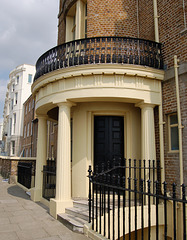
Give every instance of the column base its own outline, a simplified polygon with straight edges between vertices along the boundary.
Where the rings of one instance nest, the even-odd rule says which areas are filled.
[[[50,215],[52,215],[56,220],[57,218],[57,214],[61,213],[65,213],[65,208],[72,207],[73,207],[73,202],[70,198],[70,200],[62,200],[62,201],[54,199],[50,199]]]
[[[31,200],[35,202],[40,201],[42,197],[42,189],[40,189],[32,188],[31,191]]]

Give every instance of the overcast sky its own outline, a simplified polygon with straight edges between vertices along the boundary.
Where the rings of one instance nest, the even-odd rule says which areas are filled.
[[[57,44],[57,33],[58,17],[57,19],[59,4],[59,0],[1,0],[0,5],[0,119],[2,119],[3,115],[4,102],[8,80],[9,80],[9,73],[17,66],[24,63],[36,65],[35,64],[38,58],[45,52]]]

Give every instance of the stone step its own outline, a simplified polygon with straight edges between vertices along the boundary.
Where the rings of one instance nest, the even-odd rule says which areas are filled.
[[[88,201],[89,200],[85,199],[80,200],[82,199],[78,200],[74,200],[73,202],[73,206],[75,207],[78,207],[88,209]]]
[[[83,233],[83,228],[85,223],[87,223],[87,221],[81,218],[71,215],[67,214],[68,213],[64,213],[62,214],[58,214],[57,219],[67,227],[71,230],[78,233]]]
[[[88,221],[89,217],[89,213],[88,208],[80,207],[73,207],[71,208],[66,208],[65,211],[66,214],[71,215],[75,217],[78,217],[86,221]]]

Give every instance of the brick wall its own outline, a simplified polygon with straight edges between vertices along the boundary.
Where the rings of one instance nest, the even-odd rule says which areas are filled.
[[[32,174],[34,177],[35,173],[35,170],[36,160],[34,159],[31,160],[31,159],[28,160],[27,158],[23,158],[5,157],[1,157],[0,160],[0,173],[4,178],[8,178],[9,179],[9,183],[16,183],[17,169],[17,168],[19,161],[24,162],[32,162],[33,166],[33,170]]]
[[[173,65],[173,55],[177,55],[181,62],[181,63],[187,61],[187,31],[183,35],[180,31],[184,30],[184,23],[183,4],[182,0],[174,1],[176,0],[158,0],[158,7],[159,23],[159,27],[160,41],[163,45],[163,52],[164,58],[165,68],[171,68]],[[187,14],[187,3],[186,5],[186,16]]]
[[[140,33],[139,37],[145,39],[154,41],[155,40],[154,27],[154,14],[153,5],[153,1],[147,0],[142,0],[140,1],[139,2],[139,29]]]
[[[122,36],[137,37],[137,9],[136,0],[128,0],[118,1],[110,0],[106,1],[100,0],[87,0],[88,10],[88,37],[99,36]]]
[[[36,152],[35,150],[36,146],[34,143],[35,139],[33,139],[37,137],[37,132],[35,133],[36,130],[33,123],[32,122],[34,118],[34,110],[33,97],[32,95],[25,101],[24,106],[24,116],[23,131],[22,135],[21,144],[20,150],[21,148],[20,154],[22,151],[22,157],[23,155],[23,149],[24,151],[24,156],[26,156],[26,151],[28,151],[28,156],[30,157],[34,157],[36,156]],[[26,128],[26,133],[24,136],[25,126]],[[28,123],[29,125],[29,135],[28,132]],[[27,112],[26,110],[27,107]],[[31,129],[32,127],[32,131]]]
[[[165,147],[164,145],[165,157],[165,166],[166,182],[170,183],[174,182],[180,185],[180,170],[179,153],[173,153],[169,152],[169,148],[168,129],[168,114],[170,114],[175,112],[177,113],[176,91],[175,84],[175,79],[173,78],[163,82],[163,105],[164,121],[166,122],[164,126],[164,139]],[[184,174],[184,182],[186,185],[187,181],[187,74],[184,74],[179,77],[180,101],[181,107],[181,116],[182,124],[184,127],[182,131],[183,148],[183,152]]]

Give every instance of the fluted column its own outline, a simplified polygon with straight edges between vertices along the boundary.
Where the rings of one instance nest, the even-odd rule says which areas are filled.
[[[155,137],[155,133],[154,114],[154,109],[155,105],[151,104],[142,104],[138,106],[141,108],[141,152],[142,160],[146,160],[145,163],[145,164],[148,169],[149,164],[148,160],[151,160],[151,168],[152,166],[152,160],[156,160],[156,152]],[[145,171],[145,180],[147,181],[149,178],[149,172],[147,168]],[[150,180],[153,180],[153,171],[150,171]],[[146,196],[145,203],[148,201],[148,198]],[[151,192],[153,189],[153,185],[151,185]],[[144,174],[144,170],[142,168],[142,174]],[[147,183],[146,186],[146,191],[148,191],[147,187]]]
[[[42,171],[43,169],[43,165],[46,165],[47,151],[47,116],[40,116],[42,115],[38,116],[38,132],[37,149],[36,166],[35,185],[35,189],[34,187],[31,191],[31,199],[34,201],[40,201],[42,197],[42,191],[43,179],[43,175]]]
[[[142,148],[142,159],[149,160],[155,160],[156,158],[155,138],[155,134],[154,117],[154,109],[155,105],[149,104],[142,104],[141,106],[140,104],[141,112],[141,120],[142,124],[141,124]]]
[[[56,195],[55,199],[51,199],[50,202],[50,214],[56,218],[58,213],[62,213],[65,212],[65,208],[67,207],[71,207],[73,205],[71,197],[71,165],[70,152],[71,154],[70,143],[71,139],[70,138],[70,109],[72,105],[69,103],[61,103],[57,106],[59,106],[58,127],[58,133],[57,154],[57,158],[56,179]]]

